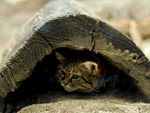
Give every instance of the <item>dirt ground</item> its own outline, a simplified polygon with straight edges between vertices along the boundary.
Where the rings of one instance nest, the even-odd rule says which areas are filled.
[[[102,94],[90,93],[92,94],[86,94],[66,93],[62,91],[57,91],[53,92],[50,94],[38,95],[35,100],[38,101],[38,104],[33,104],[29,106],[22,108],[18,113],[41,113],[149,113],[150,109],[148,102],[147,104],[145,98],[142,98],[139,94],[135,94],[128,92],[122,92],[118,90],[109,90],[109,91]],[[43,101],[48,101],[46,102],[41,102]]]
[[[117,89],[111,89],[103,93],[99,94],[95,93],[86,94],[74,93],[67,93],[62,90],[50,91],[46,93],[42,94],[38,94],[31,97],[26,97],[21,100],[14,112],[23,113],[150,113],[150,106],[149,102],[150,98],[142,95],[140,93],[127,91],[121,91]],[[99,18],[113,26],[132,38],[135,43],[139,46],[149,59],[150,59],[150,17],[150,5],[149,7],[150,2],[149,0],[145,0],[141,2],[140,0],[128,0],[124,1],[116,0],[100,0],[100,2],[97,0],[78,0],[82,4],[89,10],[95,13],[96,17]],[[8,0],[1,0],[0,3],[0,45],[0,61],[2,60],[6,50],[9,46],[10,41],[11,43],[11,37],[16,34],[18,30],[22,28],[22,27],[43,5],[50,0],[23,0],[25,1],[19,0],[13,0],[17,2],[11,2]],[[0,97],[0,110],[2,110],[3,104],[3,99],[4,98]]]

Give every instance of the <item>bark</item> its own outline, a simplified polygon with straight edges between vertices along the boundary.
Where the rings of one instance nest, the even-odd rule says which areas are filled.
[[[54,48],[54,50],[61,47],[70,47],[78,50],[82,50],[85,48],[97,52],[106,57],[108,61],[122,70],[128,75],[134,78],[137,83],[138,87],[146,94],[150,95],[150,83],[148,78],[150,75],[150,64],[148,60],[139,48],[126,36],[119,31],[115,29],[103,22],[92,17],[90,13],[86,9],[82,8],[79,4],[72,1],[70,2],[60,1],[52,2],[48,4],[28,23],[24,29],[19,32],[14,39],[16,40],[13,45],[7,53],[0,70],[0,96],[6,96],[10,92],[14,91],[20,84],[24,80],[30,76],[37,62],[43,60],[44,56],[50,54]],[[43,37],[46,38],[47,41],[44,40]]]

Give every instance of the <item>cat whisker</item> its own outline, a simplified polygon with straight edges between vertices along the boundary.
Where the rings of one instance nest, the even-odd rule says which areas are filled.
[[[95,90],[91,90],[97,93],[101,94],[101,92],[97,90],[93,89]]]
[[[83,87],[90,91],[91,91],[101,94],[101,92],[95,89],[91,90],[91,89],[81,85]]]

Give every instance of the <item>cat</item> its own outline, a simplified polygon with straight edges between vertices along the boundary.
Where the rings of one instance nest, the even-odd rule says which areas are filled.
[[[72,58],[66,58],[61,54],[57,52],[56,53],[56,57],[60,62],[60,63],[57,70],[56,77],[59,84],[68,92],[76,91],[87,92],[96,91],[101,87],[105,85],[105,80],[107,69],[106,62],[105,64],[104,60],[98,58],[98,57],[95,53],[88,51],[85,52],[89,53],[88,56],[85,56],[81,58],[81,59],[77,57]]]
[[[100,93],[102,92],[98,89],[105,87],[104,88],[105,91],[106,87],[117,87],[122,90],[132,88],[130,89],[137,89],[137,88],[134,83],[132,78],[124,73],[124,72],[120,70],[116,67],[111,65],[106,59],[98,53],[92,52],[94,51],[84,50],[76,50],[65,48],[55,52],[56,59],[60,62],[57,67],[56,78],[59,84],[68,92],[76,91],[85,92],[90,92],[94,91],[95,92]]]

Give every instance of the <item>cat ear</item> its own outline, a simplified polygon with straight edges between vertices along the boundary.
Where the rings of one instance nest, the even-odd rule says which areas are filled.
[[[90,73],[94,75],[98,74],[98,64],[94,62],[90,61],[87,61],[81,64],[80,65],[81,69],[86,70],[84,71],[89,71]]]
[[[64,56],[57,52],[55,52],[55,53],[57,60],[64,61],[62,60],[66,60]]]

